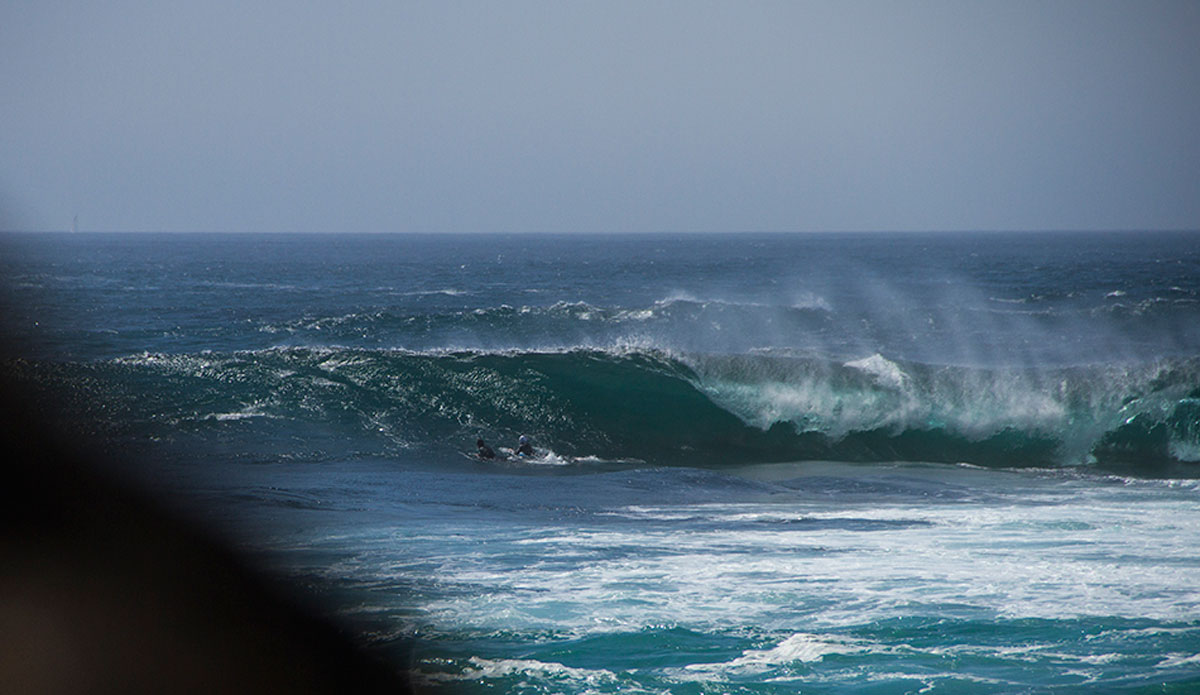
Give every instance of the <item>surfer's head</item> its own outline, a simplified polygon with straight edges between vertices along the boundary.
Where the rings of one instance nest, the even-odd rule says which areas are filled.
[[[519,444],[527,444],[529,441],[528,437],[525,435],[521,435],[518,440]]]
[[[480,438],[479,440],[478,438],[476,443],[477,447],[481,447],[485,446],[485,444],[484,440]]]

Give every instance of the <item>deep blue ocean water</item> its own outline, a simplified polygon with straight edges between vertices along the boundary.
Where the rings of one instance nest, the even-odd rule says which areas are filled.
[[[95,448],[161,496],[234,537],[243,550],[289,582],[321,595],[329,611],[353,623],[367,647],[413,673],[420,688],[432,692],[877,693],[1200,692],[1200,234],[1065,233],[543,236],[7,234],[0,239],[5,374],[36,394],[47,423]],[[477,436],[500,451],[494,462],[472,459]],[[520,434],[532,437],[535,457],[508,457]]]

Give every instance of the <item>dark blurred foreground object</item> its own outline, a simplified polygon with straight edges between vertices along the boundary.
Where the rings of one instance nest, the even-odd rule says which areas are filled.
[[[4,478],[0,480],[0,693],[404,693],[412,690],[405,676],[362,653],[336,626],[295,607],[223,547],[76,457],[14,411],[11,390],[5,389],[0,411],[0,448]]]

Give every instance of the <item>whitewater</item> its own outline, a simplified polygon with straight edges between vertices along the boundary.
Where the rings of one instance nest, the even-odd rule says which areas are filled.
[[[1191,232],[1117,233],[598,235],[4,235],[3,376],[33,396],[49,427],[99,453],[110,467],[218,533],[282,584],[318,598],[323,610],[425,692],[605,693],[1193,692],[1200,686],[1200,368],[1200,237]],[[535,457],[508,456],[521,434],[533,439]],[[494,461],[473,458],[477,437],[501,451]]]

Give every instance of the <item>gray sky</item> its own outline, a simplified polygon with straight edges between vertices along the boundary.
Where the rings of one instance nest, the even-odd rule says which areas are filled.
[[[391,2],[6,0],[0,20],[0,229],[66,229],[78,213],[81,229],[280,231],[645,231],[1200,228],[1200,3],[1089,0],[902,2]]]

